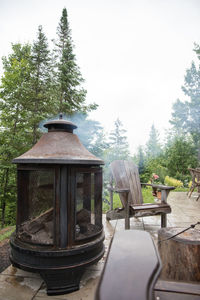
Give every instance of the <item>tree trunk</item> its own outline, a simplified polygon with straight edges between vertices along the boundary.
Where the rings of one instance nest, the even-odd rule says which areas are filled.
[[[171,239],[165,240],[183,230],[183,228],[164,228],[159,230],[158,235],[158,247],[163,266],[160,279],[166,280],[185,281],[189,282],[200,281],[200,234],[199,230],[191,229]]]

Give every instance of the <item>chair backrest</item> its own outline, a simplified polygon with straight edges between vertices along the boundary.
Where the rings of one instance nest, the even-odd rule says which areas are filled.
[[[143,199],[141,189],[139,174],[137,166],[132,163],[134,162],[121,160],[117,160],[112,162],[110,166],[111,168],[111,174],[115,183],[115,188],[120,189],[126,188],[130,189],[129,196],[129,203],[133,205],[134,204],[141,204],[143,203]],[[124,193],[120,193],[119,196],[124,207],[125,205],[126,198]]]

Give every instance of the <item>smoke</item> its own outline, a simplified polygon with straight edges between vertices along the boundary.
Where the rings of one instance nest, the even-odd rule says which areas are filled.
[[[62,114],[62,119],[69,121],[70,121],[76,125],[77,127],[74,131],[74,132],[79,138],[82,143],[89,151],[93,152],[93,148],[98,137],[103,131],[104,130],[100,123],[97,121],[89,119],[87,114],[85,113],[78,112],[71,115]],[[43,126],[48,121],[54,120],[58,120],[60,116],[60,114],[58,114],[51,117],[40,122],[39,126],[40,130],[45,133],[49,130]]]

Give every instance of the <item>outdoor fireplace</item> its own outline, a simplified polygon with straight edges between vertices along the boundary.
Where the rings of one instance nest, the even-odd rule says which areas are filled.
[[[77,126],[61,118],[43,124],[48,130],[33,148],[14,160],[17,165],[18,187],[17,222],[16,231],[11,238],[11,261],[13,265],[24,270],[40,273],[47,286],[47,294],[51,295],[71,292],[78,289],[81,277],[86,267],[96,262],[103,256],[104,250],[103,240],[104,236],[102,225],[102,167],[103,161],[91,154],[81,143],[73,131]]]

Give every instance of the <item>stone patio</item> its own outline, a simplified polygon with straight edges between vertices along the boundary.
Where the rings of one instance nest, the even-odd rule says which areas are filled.
[[[120,231],[124,230],[124,220],[121,220],[106,222],[104,214],[104,216],[105,246],[106,250],[103,258],[95,265],[88,268],[82,278],[79,291],[64,295],[52,296],[47,296],[45,286],[41,277],[37,274],[27,272],[14,268],[10,266],[0,274],[0,300],[40,300],[53,299],[77,300],[91,300],[95,299],[95,291],[106,257],[110,241],[115,231]],[[188,199],[185,192],[171,192],[168,201],[172,208],[172,213],[168,215],[168,227],[179,227],[186,228],[200,220],[200,201],[196,201],[197,194],[193,193],[192,197]],[[157,242],[157,232],[160,227],[160,216],[155,216],[153,217],[148,217],[137,219],[132,218],[130,223],[131,229],[146,230],[151,234],[155,242]],[[196,228],[200,228],[199,224]]]

